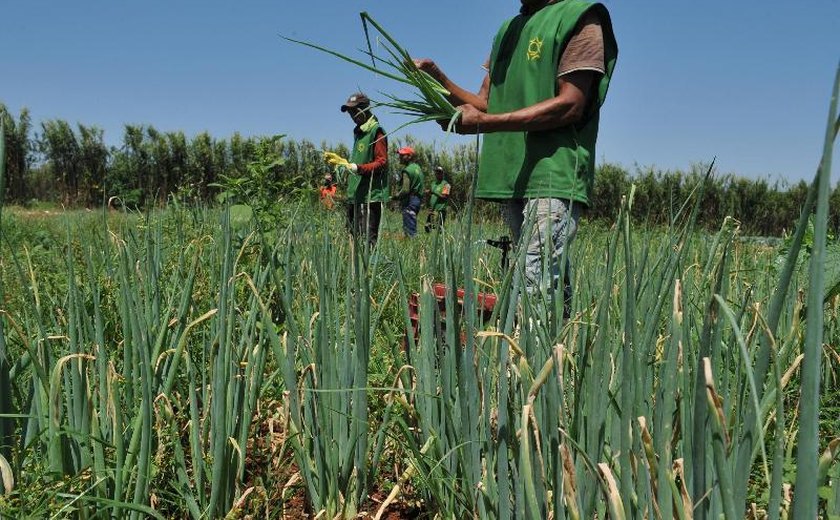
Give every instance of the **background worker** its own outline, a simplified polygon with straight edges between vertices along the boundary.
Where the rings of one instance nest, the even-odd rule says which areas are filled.
[[[448,203],[451,187],[445,178],[445,171],[441,166],[437,166],[434,170],[435,174],[435,180],[431,183],[431,187],[428,191],[430,195],[429,204],[430,212],[428,213],[425,225],[425,231],[428,233],[435,229],[441,229],[446,219],[446,210]]]
[[[569,317],[571,298],[568,261],[561,267],[564,250],[576,234],[580,209],[589,204],[593,185],[600,106],[604,103],[618,51],[607,7],[580,0],[520,0],[520,14],[503,23],[494,40],[483,83],[478,93],[470,93],[451,81],[431,59],[415,59],[416,66],[435,77],[450,93],[449,99],[462,113],[455,132],[463,134],[485,133],[480,158],[476,197],[505,202],[508,222],[515,239],[519,240],[526,217],[534,218],[534,225],[529,236],[521,237],[521,245],[526,248],[526,287],[530,295],[545,287],[551,294],[562,282],[564,289],[564,317]],[[542,256],[544,244],[550,240],[552,245],[548,259]]]
[[[416,236],[417,226],[417,216],[419,212],[421,203],[421,195],[423,191],[423,176],[421,168],[414,160],[414,149],[407,146],[399,149],[398,154],[399,160],[402,167],[398,192],[391,199],[400,201],[403,220],[403,230],[406,236],[411,237]]]
[[[370,111],[370,99],[363,93],[359,92],[351,95],[340,108],[342,112],[347,112],[355,124],[353,146],[349,160],[333,154],[324,154],[330,164],[346,168],[349,172],[346,193],[348,226],[352,235],[358,237],[366,236],[371,246],[375,245],[378,237],[383,202],[387,202],[389,198],[387,171],[388,170],[387,141],[384,130],[380,126],[378,120]]]
[[[331,210],[334,208],[335,199],[337,191],[337,187],[331,174],[327,173],[324,177],[323,184],[320,189],[320,200],[322,204],[326,209]]]

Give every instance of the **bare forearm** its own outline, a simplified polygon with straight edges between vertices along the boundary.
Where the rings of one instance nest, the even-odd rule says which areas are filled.
[[[588,70],[569,74],[558,81],[558,95],[526,107],[506,113],[490,114],[468,104],[460,106],[461,118],[456,130],[460,133],[485,133],[505,131],[537,131],[554,129],[576,124],[584,117],[588,102],[588,92],[596,75]]]
[[[508,131],[537,131],[554,129],[574,124],[581,120],[582,114],[580,103],[576,103],[556,97],[516,111],[499,114],[490,114],[484,113],[476,123],[480,132],[485,133]]]
[[[483,96],[481,91],[474,93],[463,88],[451,81],[445,74],[441,73],[439,81],[444,88],[450,92],[450,95],[446,97],[453,106],[459,106],[465,104],[469,104],[483,111],[487,111],[487,97]]]

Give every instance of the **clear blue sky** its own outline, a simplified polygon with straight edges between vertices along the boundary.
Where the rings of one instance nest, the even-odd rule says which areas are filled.
[[[184,130],[189,136],[205,130],[220,138],[238,131],[246,135],[283,134],[329,143],[348,142],[352,123],[338,108],[349,93],[360,87],[375,98],[377,91],[396,92],[394,85],[327,55],[281,40],[280,34],[312,41],[354,55],[365,44],[358,13],[365,9],[414,55],[433,57],[450,76],[465,87],[478,88],[483,64],[500,21],[518,11],[518,0],[337,1],[93,0],[60,3],[53,0],[8,0],[3,3],[0,37],[0,100],[14,113],[28,106],[36,123],[53,118],[102,127],[110,145],[120,142],[124,122],[150,124],[161,130]],[[718,156],[719,172],[793,181],[812,177],[821,153],[831,86],[840,55],[840,0],[742,2],[717,0],[704,1],[608,1],[620,47],[619,63],[602,116],[598,160],[666,169],[687,169],[691,164]],[[463,143],[467,138],[446,136],[432,123],[402,130],[430,143]],[[385,128],[395,128],[404,121],[398,116],[380,112]],[[835,154],[834,182],[840,177],[840,162]]]

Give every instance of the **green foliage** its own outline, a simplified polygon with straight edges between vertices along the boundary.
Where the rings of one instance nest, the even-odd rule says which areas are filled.
[[[26,205],[32,200],[60,202],[66,205],[96,206],[105,201],[116,207],[145,208],[173,198],[196,205],[214,200],[219,191],[211,186],[254,175],[248,171],[251,164],[261,163],[259,143],[272,138],[234,135],[227,139],[216,139],[205,132],[189,138],[181,132],[163,132],[146,125],[125,125],[121,147],[105,147],[101,130],[80,124],[75,129],[65,122],[56,120],[43,123],[43,133],[32,137],[29,113],[23,109],[17,121],[0,106],[0,113],[6,123],[7,201]],[[789,185],[780,180],[772,184],[763,179],[751,180],[723,174],[706,185],[697,224],[710,231],[716,230],[727,215],[739,220],[746,235],[786,236],[799,215],[807,188],[805,181]],[[636,200],[631,217],[636,224],[667,225],[704,172],[702,164],[693,166],[686,171],[663,171],[650,167],[632,171],[608,162],[598,167],[592,205],[584,214],[589,221],[615,222],[622,197],[633,183],[636,187]],[[392,171],[397,171],[396,148],[405,145],[413,146],[428,182],[433,166],[443,166],[452,185],[451,206],[453,213],[465,207],[476,160],[474,146],[464,145],[444,146],[420,141],[407,135],[391,137],[389,155]],[[284,139],[275,144],[283,163],[268,175],[270,183],[277,183],[299,198],[312,199],[326,169],[320,153],[326,149],[347,157],[346,145]],[[836,235],[840,230],[840,183],[830,194],[828,229]],[[476,209],[481,216],[495,218],[499,213],[494,203],[478,203]]]
[[[234,162],[226,144],[201,133],[187,148],[149,128],[126,127],[126,168],[144,175],[125,179],[125,190],[141,190],[141,203],[150,204],[172,168],[173,148],[185,157],[200,200],[216,185],[223,188],[229,212],[176,203],[164,212],[79,214],[39,222],[35,213],[16,210],[0,237],[0,470],[3,474],[0,516],[214,518],[258,513],[279,517],[284,483],[264,462],[282,466],[292,452],[314,516],[354,518],[365,509],[384,460],[404,468],[394,492],[410,481],[430,516],[445,518],[744,518],[751,498],[771,517],[838,517],[840,440],[820,439],[835,433],[840,299],[833,287],[837,260],[829,240],[829,170],[840,78],[838,74],[824,158],[815,182],[806,190],[780,268],[770,269],[778,250],[740,237],[743,227],[728,217],[712,236],[700,227],[726,199],[706,171],[664,177],[646,171],[622,194],[620,169],[608,171],[617,217],[607,231],[593,225],[573,243],[574,295],[572,318],[563,323],[551,292],[523,290],[525,251],[515,252],[511,270],[502,273],[493,252],[476,247],[475,206],[440,232],[404,242],[384,233],[370,256],[348,240],[342,219],[311,206],[279,204],[280,199],[302,200],[314,147],[283,143],[278,136],[255,141],[248,161],[241,141]],[[48,121],[49,170],[61,168],[62,181],[83,191],[82,148],[97,150],[98,132],[90,131],[84,146],[69,125]],[[288,222],[274,243],[244,229],[237,238],[231,227],[251,209],[260,230]],[[489,317],[477,312],[477,287],[493,292],[498,301]],[[419,338],[414,339],[407,300],[419,290]],[[754,190],[736,183],[736,193],[753,201],[769,196],[765,185]],[[448,284],[442,303],[431,291],[433,278]],[[282,428],[279,450],[259,442]],[[636,219],[666,223],[662,228],[636,230]],[[267,421],[260,406],[283,409]],[[808,253],[808,279],[799,264]],[[399,227],[385,215],[386,231]],[[784,489],[795,482],[794,501]]]
[[[413,89],[414,99],[404,99],[385,93],[385,100],[373,103],[374,107],[382,106],[391,108],[394,112],[412,118],[400,128],[413,124],[431,121],[449,121],[450,130],[460,115],[448,99],[450,93],[435,79],[425,72],[418,69],[407,51],[366,12],[360,13],[367,44],[367,56],[372,60],[370,64],[313,43],[293,39],[283,36],[286,40],[319,50],[381,76],[409,86]],[[378,55],[374,53],[370,37],[375,30],[378,51],[385,51]]]
[[[148,492],[134,502],[139,474],[129,470],[120,501],[150,508],[149,495],[156,496],[155,508],[163,517],[193,517],[215,502],[216,517],[225,515],[250,486],[256,486],[239,510],[262,514],[262,503],[278,516],[283,500],[270,490],[281,490],[292,475],[288,468],[295,453],[297,470],[311,463],[305,489],[324,497],[353,481],[354,494],[332,495],[329,511],[374,511],[377,506],[355,492],[386,488],[381,470],[414,466],[416,474],[400,488],[445,517],[460,517],[481,506],[493,517],[502,483],[499,453],[510,453],[507,480],[512,500],[546,494],[563,457],[570,457],[577,484],[577,495],[559,495],[586,517],[591,504],[603,507],[604,484],[587,460],[605,463],[621,485],[622,398],[640,392],[649,398],[632,405],[633,455],[639,457],[631,483],[638,502],[622,500],[626,511],[650,504],[648,472],[636,417],[645,416],[652,439],[669,439],[673,459],[685,457],[687,483],[697,474],[686,451],[691,435],[692,386],[706,306],[714,293],[740,305],[735,320],[742,332],[753,324],[752,303],[765,301],[777,278],[765,272],[777,251],[753,242],[736,240],[738,226],[723,226],[719,240],[693,233],[680,242],[664,231],[633,231],[630,251],[638,320],[624,321],[626,277],[609,275],[607,252],[620,234],[588,223],[574,244],[575,306],[570,326],[553,332],[543,326],[539,308],[516,309],[512,280],[498,270],[498,251],[476,247],[474,268],[468,268],[462,222],[451,220],[442,235],[422,235],[412,242],[390,238],[401,224],[389,213],[375,257],[359,263],[367,274],[356,280],[340,217],[306,207],[279,237],[275,255],[262,255],[254,237],[237,241],[220,230],[218,212],[177,206],[145,216],[85,212],[36,220],[13,211],[0,265],[9,289],[3,330],[14,360],[27,359],[24,342],[8,318],[13,318],[31,344],[49,345],[47,367],[73,352],[94,353],[100,343],[117,373],[103,389],[96,361],[67,364],[61,373],[70,380],[81,369],[82,382],[61,382],[62,424],[78,426],[73,389],[89,387],[94,410],[99,410],[101,395],[112,395],[121,410],[125,456],[136,452],[131,461],[118,458],[113,430],[103,432],[106,484],[87,492],[99,501],[75,500],[93,484],[75,461],[65,477],[48,480],[50,460],[47,442],[32,442],[27,451],[14,451],[15,491],[2,499],[10,515],[27,509],[49,517],[71,503],[65,514],[109,514],[119,461],[139,469],[140,457],[148,457]],[[420,281],[426,277],[462,286],[466,272],[502,298],[489,335],[475,337],[473,351],[463,350],[459,332],[468,326],[449,295],[449,310],[425,312],[438,306]],[[717,390],[724,398],[725,427],[732,436],[738,429],[739,393],[746,383],[743,363],[724,346],[737,344],[737,332],[726,322],[719,322],[719,339],[710,342]],[[367,482],[348,480],[345,461],[328,458],[341,438],[350,443],[359,412],[351,411],[358,388],[367,386],[367,451],[353,451],[353,467],[365,470]],[[404,304],[408,291],[421,291],[421,337],[418,348],[402,353],[399,340],[405,328]],[[309,414],[300,447],[268,437],[294,409],[291,395],[302,396],[300,414]],[[525,428],[531,444],[523,445],[521,413],[551,348],[564,345],[551,377],[533,392],[534,423]],[[135,357],[148,350],[151,359],[153,407],[147,427],[133,423],[144,414],[142,360]],[[14,405],[21,410],[37,374],[21,361],[13,371]],[[836,430],[831,405],[837,390],[836,364],[826,366],[823,425],[827,435]],[[783,482],[795,479],[795,447],[788,433],[796,430],[796,413],[787,409]],[[257,388],[239,385],[255,379],[259,351],[267,354],[252,423],[246,430],[248,401],[238,397]],[[352,384],[341,380],[363,345],[371,346],[366,378]],[[750,496],[765,508],[771,494],[759,461],[751,473]],[[780,336],[778,364],[786,371],[798,353],[796,332]],[[836,345],[839,333],[835,298],[826,317],[827,344]],[[680,273],[684,294],[682,326],[673,309],[674,273]],[[504,394],[508,400],[506,447],[500,448],[498,403]],[[95,445],[73,434],[67,438],[71,453],[90,451],[96,461]],[[237,419],[212,404],[221,395],[244,414]],[[792,302],[781,321],[795,332],[798,310]],[[639,364],[624,360],[624,338],[632,338]],[[528,312],[519,331],[505,322],[510,312]],[[476,237],[502,232],[491,224],[475,223]],[[676,407],[659,409],[659,395],[679,395]],[[798,400],[795,377],[784,390],[790,407]],[[621,250],[613,252],[613,273],[626,270]],[[130,448],[132,434],[152,429],[136,450]],[[661,379],[677,359],[677,380]],[[534,478],[532,491],[517,485],[528,473]],[[17,438],[33,427],[15,419]],[[718,271],[727,280],[728,290],[712,284]],[[546,428],[544,421],[564,419],[562,430]],[[476,478],[482,493],[458,483]],[[522,354],[493,331],[507,332]],[[488,466],[475,465],[475,453],[486,454]],[[566,439],[568,453],[547,448]],[[436,329],[440,313],[446,313],[447,329]],[[757,350],[757,336],[747,336],[749,352]],[[186,329],[213,308],[216,314]],[[673,416],[673,429],[667,433],[665,416]],[[805,286],[797,274],[792,293]],[[668,264],[680,251],[686,262]],[[562,414],[554,419],[545,414],[553,408]],[[678,485],[669,471],[664,482]],[[480,418],[477,410],[497,410]],[[508,343],[507,362],[500,356]],[[550,436],[561,431],[571,438]]]
[[[216,196],[217,201],[224,205],[231,205],[231,219],[233,227],[238,230],[246,229],[245,225],[253,215],[259,230],[266,232],[285,226],[283,206],[286,201],[296,199],[306,188],[302,176],[296,175],[283,175],[283,169],[286,159],[280,155],[282,134],[270,137],[257,139],[254,146],[254,159],[246,164],[245,172],[232,176],[221,174],[219,182],[208,185],[221,190]]]
[[[30,136],[31,128],[31,117],[27,108],[22,109],[17,122],[12,116],[4,105],[0,102],[0,118],[3,122],[4,130],[4,139],[5,157],[3,163],[6,177],[4,187],[4,200],[18,202],[23,201],[30,196],[31,189],[29,176],[31,163],[33,159],[34,145]]]
[[[824,260],[824,269],[825,285],[824,302],[828,302],[832,298],[840,293],[840,242],[836,241],[833,233],[827,231],[827,242]],[[814,220],[813,216],[807,220],[807,226],[802,239],[802,252],[797,263],[797,268],[802,268],[810,260],[815,236]],[[785,237],[773,264],[774,272],[778,272],[783,265],[786,257],[794,241],[794,235],[789,235]]]

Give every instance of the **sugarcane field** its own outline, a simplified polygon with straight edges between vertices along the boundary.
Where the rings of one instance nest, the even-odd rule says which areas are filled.
[[[223,3],[163,2],[62,5],[36,0],[0,9],[0,258],[0,519],[449,519],[840,520],[840,184],[836,164],[840,114],[839,5],[826,1],[807,9],[771,0],[764,15],[717,0],[703,6],[555,0],[429,2]]]

